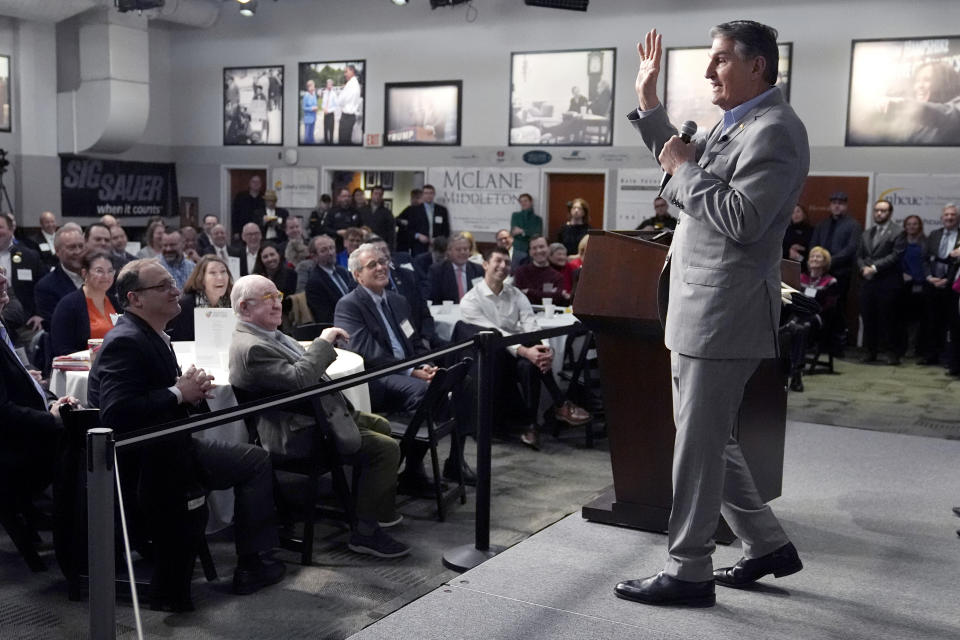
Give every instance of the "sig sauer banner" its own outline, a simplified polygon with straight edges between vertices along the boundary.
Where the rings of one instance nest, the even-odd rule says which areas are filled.
[[[520,209],[516,198],[523,193],[531,194],[535,199],[539,195],[541,173],[539,169],[498,167],[490,168],[429,168],[427,174],[427,182],[436,188],[436,201],[444,205],[449,209],[453,231],[494,232],[508,226],[511,213]],[[540,211],[535,201],[534,211]]]
[[[107,214],[126,217],[159,215],[165,217],[178,216],[178,196],[174,163],[151,163],[97,159],[74,156],[61,156],[61,187],[62,209],[64,217],[97,217]]]

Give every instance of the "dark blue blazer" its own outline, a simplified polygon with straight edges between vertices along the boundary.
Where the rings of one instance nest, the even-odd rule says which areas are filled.
[[[403,295],[406,299],[412,312],[411,319],[414,327],[422,338],[433,344],[436,338],[435,323],[423,296],[412,263],[408,262],[409,267],[395,267],[390,269],[390,290]]]
[[[331,277],[319,266],[314,266],[310,273],[305,290],[305,296],[315,322],[322,323],[332,323],[334,319],[334,310],[342,295],[339,288],[335,285]],[[334,269],[350,292],[355,289],[357,284],[352,275],[345,268],[335,264]]]
[[[40,280],[44,277],[46,270],[43,266],[39,253],[21,244],[11,245],[10,252],[12,272],[7,275],[12,291],[24,308],[28,316],[35,315],[35,289]],[[29,271],[29,276],[21,277],[21,271]]]
[[[78,288],[66,273],[61,264],[41,278],[34,288],[35,313],[43,319],[45,329],[50,330],[50,324],[55,308],[61,299]]]
[[[459,303],[459,291],[456,280],[453,263],[445,259],[442,263],[432,265],[429,274],[429,298],[435,304],[440,304],[445,300],[452,300]],[[479,277],[481,278],[485,275],[481,266],[469,261],[464,265],[466,273],[466,288],[465,293],[472,288],[472,280]]]
[[[15,354],[4,344],[0,342],[0,436],[11,442],[26,444],[37,437],[38,431],[49,433],[60,430],[61,422],[48,411],[44,401],[37,392],[27,373],[16,358]]]
[[[50,324],[50,328],[52,355],[57,356],[67,354],[86,349],[90,334],[90,324],[85,295],[82,289],[77,289],[63,297],[55,308]],[[108,293],[107,297],[117,312],[121,310],[116,298]]]
[[[370,369],[396,362],[387,329],[373,300],[367,291],[359,286],[340,299],[336,306],[334,324],[347,331],[351,338],[345,349],[360,354],[364,359],[365,368]],[[386,290],[387,301],[393,312],[398,327],[406,320],[413,326],[409,305],[402,295]],[[407,338],[401,329],[396,336],[402,343],[406,358],[427,352],[422,339],[414,328],[413,334]]]

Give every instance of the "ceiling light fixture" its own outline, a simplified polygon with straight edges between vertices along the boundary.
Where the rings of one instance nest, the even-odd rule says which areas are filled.
[[[409,0],[392,0],[393,3],[398,6],[403,6],[407,5],[408,1]]]
[[[240,14],[246,17],[251,17],[255,15],[257,7],[257,0],[239,0],[241,3]]]

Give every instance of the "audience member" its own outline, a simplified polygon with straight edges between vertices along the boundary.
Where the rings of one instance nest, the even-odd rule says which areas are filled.
[[[391,211],[384,206],[384,187],[377,185],[371,189],[371,200],[368,206],[361,211],[360,216],[362,226],[369,228],[372,233],[385,241],[392,251],[396,249],[396,221]]]
[[[242,247],[238,249],[230,249],[229,254],[240,259],[240,267],[239,272],[240,276],[252,274],[254,268],[262,240],[262,232],[260,228],[256,223],[251,222],[244,225],[241,235],[243,243]]]
[[[0,216],[0,267],[5,274],[7,300],[3,303],[2,320],[10,334],[10,339],[18,346],[26,346],[36,333],[41,329],[43,318],[36,310],[35,288],[45,272],[39,253],[23,245],[13,245],[13,238],[14,227],[11,222],[13,215],[8,213]]]
[[[791,220],[784,234],[782,258],[805,263],[807,250],[810,246],[813,228],[808,222],[806,208],[798,203],[794,208],[791,216]]]
[[[239,279],[230,298],[238,320],[230,348],[230,383],[247,391],[266,394],[279,393],[311,386],[330,379],[323,372],[338,357],[333,345],[336,340],[349,340],[347,333],[335,327],[325,329],[306,350],[296,341],[277,330],[281,321],[281,294],[271,281],[255,274]],[[391,437],[390,422],[379,416],[358,411],[338,392],[318,398],[329,421],[338,423],[337,432],[359,432],[359,484],[353,487],[357,521],[353,523],[349,547],[352,551],[384,558],[394,558],[408,554],[410,549],[387,534],[382,528],[397,523],[402,519],[395,506],[397,474],[400,458],[399,444]],[[265,450],[291,459],[306,458],[311,452],[312,437],[310,432],[316,425],[313,417],[282,410],[270,410],[259,415],[257,429]]]
[[[364,232],[361,228],[355,227],[351,227],[345,230],[343,237],[342,250],[337,253],[337,264],[345,268],[347,267],[349,255],[364,242]]]
[[[200,259],[200,255],[198,251],[198,232],[193,226],[183,226],[179,230],[182,241],[182,252],[184,257],[196,264]]]
[[[514,242],[513,237],[508,229],[499,229],[495,235],[495,245],[502,248],[507,251],[512,263],[515,267],[520,265],[514,263]]]
[[[351,194],[352,200],[352,205],[354,209],[362,218],[364,213],[369,213],[369,206],[363,189],[358,187],[353,190]]]
[[[204,255],[214,255],[218,257],[226,263],[229,263],[229,258],[232,254],[228,244],[227,232],[223,226],[218,223],[213,226],[210,231],[210,236],[211,244],[205,250]]]
[[[478,251],[476,242],[473,233],[469,231],[464,231],[459,234],[468,240],[470,253],[469,257],[469,261],[481,266],[483,261],[482,254]]]
[[[189,587],[194,559],[208,517],[204,497],[209,490],[235,488],[234,532],[238,563],[233,580],[234,593],[247,594],[279,581],[286,570],[282,563],[262,560],[261,556],[279,543],[273,517],[273,484],[269,453],[256,446],[192,438],[188,432],[150,443],[149,447],[122,457],[118,468],[138,475],[138,502],[143,506],[154,547],[155,567],[151,583],[152,608],[192,611]],[[163,328],[180,312],[178,287],[172,276],[156,261],[138,260],[125,265],[117,278],[117,296],[126,311],[105,340],[89,376],[88,397],[92,406],[101,408],[101,421],[120,433],[188,417],[212,393],[212,377],[192,365],[182,374]]]
[[[84,255],[80,273],[84,280],[81,287],[63,297],[58,303],[54,311],[50,325],[52,356],[58,356],[88,349],[88,339],[103,339],[114,326],[114,318],[120,308],[116,298],[110,292],[114,282],[116,272],[107,252],[93,251]]]
[[[464,322],[484,327],[494,328],[507,336],[541,330],[529,301],[516,287],[505,282],[510,270],[509,254],[501,247],[495,247],[488,252],[483,266],[484,276],[471,291],[467,293],[461,303],[461,313]],[[499,380],[519,380],[526,405],[526,420],[530,425],[522,437],[523,444],[539,449],[538,413],[541,382],[546,387],[554,402],[554,415],[556,419],[572,425],[583,425],[592,418],[586,411],[569,401],[560,390],[552,373],[553,351],[547,344],[536,343],[508,346],[505,354],[501,354],[495,377]],[[545,242],[541,236],[531,242],[532,251],[539,240]]]
[[[285,230],[285,225],[289,215],[289,211],[285,208],[276,207],[278,198],[277,193],[272,190],[266,190],[263,195],[263,207],[257,211],[257,222],[262,228],[264,239],[280,243],[286,239]]]
[[[197,238],[197,250],[201,256],[210,253],[208,250],[213,244],[212,231],[215,226],[219,224],[219,217],[213,214],[208,214],[203,216],[202,221],[202,231]]]
[[[117,220],[114,216],[109,214],[105,214],[100,218],[99,222],[110,229],[115,225],[119,224]]]
[[[113,264],[116,271],[123,266],[121,260],[112,256],[112,247],[110,227],[100,222],[90,223],[84,233],[85,243],[85,248],[87,253],[98,252],[106,254]]]
[[[119,264],[121,268],[127,263],[138,258],[126,250],[128,239],[126,232],[119,223],[110,228],[110,243],[111,249],[110,254],[111,260],[115,265]]]
[[[390,260],[388,275],[389,280],[388,289],[405,297],[411,310],[411,321],[417,333],[425,342],[426,348],[441,346],[442,341],[436,335],[434,320],[420,289],[412,262],[407,262],[398,267],[392,260],[392,255],[386,241],[376,236],[371,236],[368,240],[368,244],[375,246]]]
[[[871,363],[876,361],[881,339],[885,340],[890,353],[888,364],[899,365],[903,354],[901,345],[895,332],[896,323],[895,312],[896,297],[902,285],[900,262],[905,249],[905,237],[890,221],[893,211],[893,204],[884,200],[879,200],[875,203],[873,213],[874,225],[862,234],[857,251],[857,264],[862,281],[860,292],[860,309],[863,326],[863,346],[866,352],[862,362]]]
[[[450,237],[449,211],[442,205],[434,202],[435,194],[435,189],[432,185],[428,184],[423,186],[420,204],[412,204],[397,217],[398,233],[398,243],[414,257],[428,251],[433,237]]]
[[[573,276],[579,265],[575,265],[569,262],[566,247],[560,242],[549,244],[548,251],[548,258],[550,266],[562,276],[562,290],[568,299],[572,299],[573,281]]]
[[[48,330],[53,312],[60,299],[79,288],[84,283],[80,273],[83,257],[86,250],[82,232],[78,227],[64,225],[55,233],[55,246],[59,263],[56,268],[45,275],[38,281],[34,290],[35,313],[42,318],[44,327]]]
[[[389,278],[389,259],[376,247],[370,244],[363,244],[350,257],[350,270],[359,285],[337,302],[334,318],[334,325],[342,328],[351,336],[347,348],[361,355],[366,368],[371,369],[427,353],[422,337],[417,334],[411,319],[411,311],[404,296],[388,290]],[[423,399],[429,384],[437,370],[436,366],[425,364],[401,372],[389,374],[370,381],[368,387],[373,410],[378,413],[415,412]],[[399,492],[411,495],[433,495],[433,486],[424,473],[422,459],[426,451],[422,448],[418,451],[407,451],[405,468],[400,478]],[[462,451],[454,449],[444,465],[444,475],[453,478],[460,467]]]
[[[414,255],[410,244],[413,239],[407,232],[408,221],[410,217],[412,210],[420,204],[422,199],[422,189],[412,189],[410,192],[410,200],[409,205],[402,210],[395,220],[397,228],[397,246],[398,250]]]
[[[582,238],[578,246],[578,254],[572,257],[568,257],[568,264],[574,269],[572,279],[571,302],[575,296],[586,257],[588,244],[590,236],[588,235]]]
[[[162,257],[159,262],[175,280],[178,289],[182,289],[187,280],[192,273],[196,265],[192,260],[186,258],[183,253],[183,238],[178,230],[174,229],[164,233],[162,244]]]
[[[44,211],[40,216],[39,220],[40,224],[40,231],[33,236],[33,240],[36,245],[36,249],[40,255],[42,263],[46,267],[45,272],[54,268],[57,263],[56,253],[54,243],[54,238],[58,225],[55,215],[49,211]]]
[[[514,285],[525,294],[532,304],[541,304],[544,298],[549,298],[559,305],[565,305],[569,303],[569,296],[563,291],[563,277],[552,268],[549,261],[549,249],[547,241],[543,236],[535,236],[531,239],[530,250],[530,262],[517,269],[514,279]]]
[[[422,293],[425,299],[430,299],[430,284],[429,274],[433,266],[442,262],[446,259],[447,250],[449,242],[447,237],[438,237],[431,239],[430,250],[424,253],[414,256],[412,261],[419,279]]]
[[[637,230],[642,230],[649,231],[654,230],[658,231],[664,229],[676,230],[677,219],[669,214],[669,206],[667,202],[664,198],[658,196],[653,200],[654,210],[654,216],[645,219],[638,225]]]
[[[262,214],[257,213],[265,208],[264,198],[262,193],[263,181],[259,175],[253,175],[249,180],[247,190],[237,193],[233,200],[231,211],[231,229],[234,241],[240,240],[243,228],[249,223],[255,223],[259,226],[262,220]]]
[[[958,294],[950,288],[957,275],[960,262],[960,242],[958,210],[956,204],[950,203],[943,207],[941,218],[942,226],[928,235],[925,247],[925,323],[923,328],[926,350],[922,363],[930,365],[939,364],[944,350],[948,330],[953,337],[951,351],[958,351],[957,347],[960,340],[960,318],[958,318]],[[948,353],[947,361],[952,361],[954,356]]]
[[[442,304],[443,300],[459,303],[465,293],[474,286],[474,281],[483,277],[483,268],[469,261],[470,253],[470,243],[462,234],[458,234],[449,241],[445,260],[430,267],[429,276],[429,298],[433,304]]]
[[[518,196],[520,210],[512,213],[510,219],[510,233],[513,238],[513,255],[524,254],[518,258],[520,259],[529,254],[529,244],[532,237],[543,233],[543,219],[533,211],[533,197],[529,194],[525,193]]]
[[[350,190],[343,186],[337,192],[337,204],[326,212],[320,226],[320,232],[329,236],[335,240],[339,252],[343,247],[343,241],[348,229],[359,227],[361,223],[359,215],[352,207],[352,198]]]
[[[820,306],[820,313],[809,316],[796,316],[784,325],[783,331],[790,336],[791,349],[790,356],[790,390],[803,392],[802,373],[809,345],[816,344],[820,346],[820,350],[828,349],[831,345],[825,343],[835,335],[835,331],[830,327],[842,321],[837,304],[839,293],[836,279],[830,275],[831,257],[827,250],[816,245],[808,251],[808,271],[800,274],[801,289],[805,295],[815,299]]]
[[[316,256],[316,265],[311,271],[305,290],[307,302],[315,321],[319,323],[332,323],[334,319],[334,312],[338,301],[356,287],[356,282],[347,270],[336,264],[336,249],[333,239],[325,235],[320,235],[313,238],[311,242]]]
[[[320,196],[316,209],[312,210],[308,221],[311,238],[322,233],[322,224],[326,214],[332,205],[332,197],[325,193]]]
[[[259,250],[253,273],[259,275],[267,277],[285,296],[293,295],[296,291],[296,272],[288,267],[274,244],[266,241]]]
[[[143,245],[137,255],[138,258],[154,258],[162,255],[162,249],[163,235],[165,231],[165,223],[161,220],[154,220],[148,224],[144,237]]]
[[[303,220],[302,216],[292,215],[287,217],[284,229],[286,239],[283,244],[278,247],[281,254],[288,263],[295,266],[309,257],[308,239],[303,236]]]
[[[831,273],[838,281],[838,307],[842,316],[846,308],[846,298],[856,260],[856,253],[862,231],[860,225],[848,215],[848,195],[842,191],[836,191],[830,197],[830,217],[820,222],[814,229],[810,241],[811,245],[824,247],[831,255]],[[842,350],[842,342],[838,342],[837,348]],[[842,325],[838,325],[837,330],[843,331]]]
[[[173,341],[194,341],[195,335],[194,310],[198,308],[226,308],[230,306],[230,295],[233,285],[233,280],[226,262],[217,256],[208,254],[202,258],[186,282],[179,302],[181,310],[169,327],[169,333]]]
[[[910,342],[909,335],[911,327],[916,327],[913,354],[918,357],[922,357],[926,350],[922,328],[924,313],[924,285],[925,281],[924,266],[924,249],[926,241],[922,219],[916,215],[909,215],[902,221],[906,243],[901,263],[903,282],[897,305],[897,313],[899,340],[905,351]]]

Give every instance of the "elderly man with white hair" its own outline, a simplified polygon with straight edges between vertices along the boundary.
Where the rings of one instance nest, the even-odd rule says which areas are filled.
[[[281,325],[283,295],[269,279],[259,275],[248,275],[238,279],[231,292],[231,305],[238,318],[229,353],[230,384],[248,391],[263,394],[274,394],[315,385],[327,378],[324,371],[338,357],[333,345],[338,339],[348,341],[350,337],[343,329],[332,327],[326,329],[305,349],[297,342],[276,329]],[[333,393],[319,398],[326,417],[336,433],[359,432],[360,481],[355,488],[357,520],[348,545],[352,551],[384,558],[400,557],[409,553],[409,547],[397,541],[382,529],[400,523],[402,518],[394,508],[400,452],[398,443],[391,437],[389,422],[380,416],[357,411],[341,393]],[[281,410],[269,410],[258,415],[258,430],[264,447],[273,454],[296,458],[308,457],[312,438],[309,430],[316,427],[314,420],[304,415]],[[349,455],[355,451],[341,451]]]

